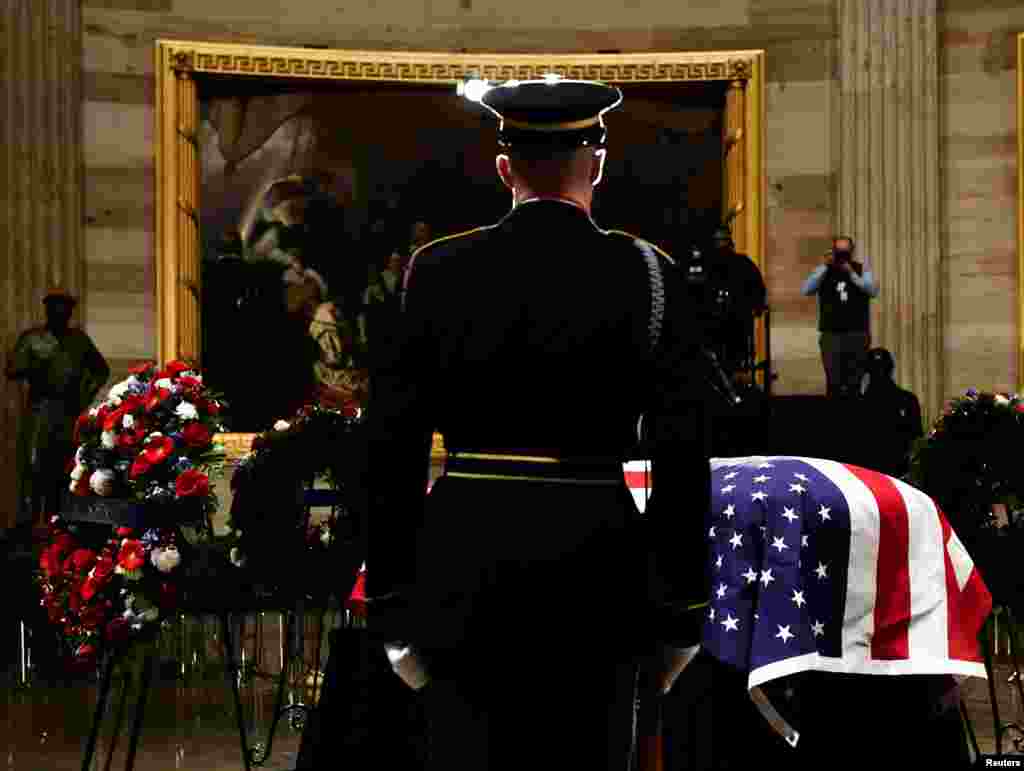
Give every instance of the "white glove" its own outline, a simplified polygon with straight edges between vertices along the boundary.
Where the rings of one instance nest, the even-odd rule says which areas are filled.
[[[411,646],[402,646],[390,644],[385,644],[385,649],[393,670],[405,684],[414,690],[419,690],[430,682],[430,677],[426,670],[424,663]]]
[[[679,648],[668,646],[661,646],[658,655],[656,678],[656,685],[662,695],[668,694],[680,675],[695,657],[700,650],[700,644],[686,648]]]

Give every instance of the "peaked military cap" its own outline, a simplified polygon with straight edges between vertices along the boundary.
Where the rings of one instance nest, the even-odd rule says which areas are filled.
[[[541,80],[510,81],[490,89],[481,97],[481,103],[500,119],[499,142],[504,147],[527,145],[552,145],[574,147],[603,145],[607,135],[602,115],[622,103],[622,95],[619,89],[600,82],[568,80],[553,75]]]
[[[67,290],[61,287],[55,287],[49,289],[44,296],[42,301],[44,305],[55,301],[59,302],[62,301],[72,305],[77,305],[77,298]]]

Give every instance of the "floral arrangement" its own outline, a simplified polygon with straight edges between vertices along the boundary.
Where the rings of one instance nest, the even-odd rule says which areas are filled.
[[[973,388],[946,403],[942,414],[927,435],[916,443],[912,454],[909,480],[933,497],[950,517],[957,533],[994,524],[990,516],[992,504],[1002,503],[1013,509],[1019,507],[1024,498],[1024,475],[1020,474],[1017,456],[1024,441],[1024,395],[984,392]]]
[[[50,540],[40,556],[37,579],[42,591],[41,605],[45,608],[50,622],[60,630],[68,658],[75,669],[92,669],[105,649],[122,648],[159,628],[158,623],[176,610],[179,596],[179,576],[183,550],[188,548],[176,530],[171,528],[149,529],[140,533],[130,528],[119,528],[114,532],[107,526],[69,524],[55,516],[50,519]]]
[[[230,559],[236,566],[252,570],[255,580],[281,588],[294,585],[300,580],[307,585],[315,583],[318,573],[337,575],[337,570],[351,569],[353,580],[364,555],[358,535],[356,511],[360,506],[354,493],[362,488],[360,474],[365,453],[360,445],[362,434],[361,410],[353,403],[339,406],[323,401],[307,405],[289,420],[278,420],[272,429],[255,437],[250,453],[241,459],[230,480],[233,494],[230,523]],[[342,492],[342,504],[332,506],[332,514],[317,525],[306,521],[303,491],[316,477],[325,478],[333,490]],[[338,565],[338,559],[347,564],[347,568]]]
[[[151,361],[132,367],[129,378],[111,387],[105,399],[79,416],[74,427],[75,456],[69,462],[71,505],[66,515],[51,518],[49,540],[41,555],[37,579],[49,620],[59,628],[72,662],[79,667],[95,666],[98,655],[106,648],[124,646],[159,629],[159,623],[176,609],[184,580],[183,562],[191,549],[179,526],[194,523],[204,532],[216,505],[209,478],[223,460],[213,441],[214,433],[223,430],[219,419],[226,405],[203,384],[203,374],[186,362],[172,361],[161,370]],[[134,528],[76,520],[75,501],[88,498],[103,503],[111,513],[122,503],[168,510],[168,505],[181,505],[180,516],[158,517],[159,526]]]
[[[225,406],[220,398],[204,386],[202,374],[186,362],[173,361],[160,371],[152,361],[132,367],[128,379],[111,387],[105,400],[82,414],[75,424],[74,441],[78,447],[70,469],[70,491],[77,496],[96,496],[166,503],[184,500],[200,502],[207,513],[216,509],[216,501],[211,492],[208,470],[221,461],[213,442],[214,433],[223,430],[220,417]]]

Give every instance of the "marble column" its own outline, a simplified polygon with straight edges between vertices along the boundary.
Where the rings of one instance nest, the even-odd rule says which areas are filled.
[[[935,418],[945,398],[943,313],[940,226],[940,183],[938,87],[939,83],[937,0],[838,0],[838,99],[839,113],[837,230],[856,239],[858,255],[869,256],[882,293],[873,303],[872,344],[890,349],[897,360],[896,381],[917,393],[926,416]]]
[[[19,332],[43,321],[42,297],[49,286],[62,286],[84,300],[81,93],[82,45],[80,0],[4,0],[0,5],[0,173],[0,300],[3,334],[0,364],[2,369]],[[22,406],[22,386],[0,377],[0,523],[0,528],[14,524],[14,455],[17,420]],[[79,304],[75,322],[84,319],[84,308]]]

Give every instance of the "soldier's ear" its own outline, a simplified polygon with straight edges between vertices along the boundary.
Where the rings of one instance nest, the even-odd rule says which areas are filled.
[[[512,174],[509,156],[505,154],[501,154],[496,157],[496,167],[498,175],[504,185],[510,190],[514,190],[515,186]]]

